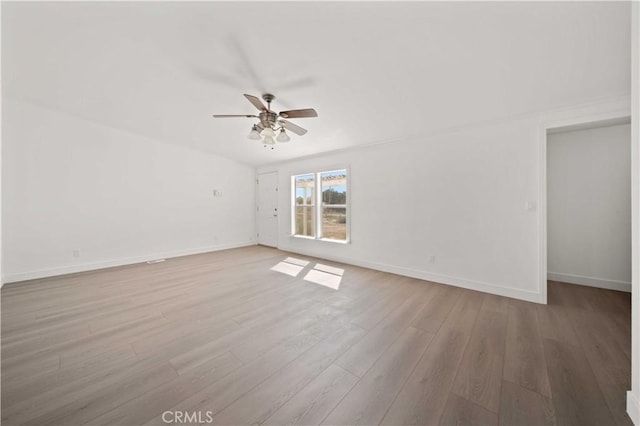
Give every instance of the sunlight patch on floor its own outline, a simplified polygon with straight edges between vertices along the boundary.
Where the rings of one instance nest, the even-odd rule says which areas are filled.
[[[312,266],[314,267],[302,278],[306,281],[321,285],[338,291],[344,273],[344,269],[338,268],[318,263]],[[288,275],[296,278],[309,263],[311,262],[291,257],[288,257],[269,269],[270,270]]]
[[[316,264],[313,269],[308,272],[304,278],[304,280],[328,287],[338,291],[344,270],[340,268],[337,268],[321,264]]]
[[[302,266],[302,267],[306,266],[311,262],[304,260],[291,257],[288,257],[283,261],[289,263],[296,265]]]
[[[342,276],[344,273],[344,269],[339,268],[326,265],[324,265],[319,263],[314,266],[315,270],[326,272],[335,275]]]
[[[295,277],[305,268],[302,266],[296,265],[283,261],[270,268],[271,270]]]

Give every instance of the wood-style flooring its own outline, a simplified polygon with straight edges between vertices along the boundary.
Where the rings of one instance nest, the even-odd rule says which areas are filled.
[[[630,388],[630,294],[560,283],[549,282],[549,305],[539,305],[256,246],[166,260],[162,263],[135,265],[5,285],[2,289],[2,425],[76,425],[257,424],[402,425],[631,425],[625,411],[625,393]],[[311,281],[340,285],[338,291]]]

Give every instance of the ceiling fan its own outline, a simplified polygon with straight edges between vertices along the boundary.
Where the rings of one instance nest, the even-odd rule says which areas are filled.
[[[276,142],[288,142],[290,138],[284,129],[288,130],[300,136],[307,134],[307,130],[292,123],[284,119],[312,117],[318,117],[317,112],[312,108],[283,111],[277,113],[271,110],[270,105],[275,98],[272,94],[266,93],[261,96],[267,104],[266,107],[259,98],[248,94],[243,94],[247,99],[253,105],[261,112],[257,115],[252,115],[248,114],[242,115],[213,115],[214,118],[258,118],[259,122],[253,125],[248,137],[254,140],[263,140],[264,146],[271,145],[272,149]],[[279,132],[277,136],[275,132]]]

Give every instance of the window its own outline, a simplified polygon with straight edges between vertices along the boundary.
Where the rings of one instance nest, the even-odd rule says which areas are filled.
[[[321,225],[321,234],[323,238],[339,240],[347,240],[347,229],[346,225],[347,219],[347,205],[346,201],[347,193],[346,170],[340,170],[338,171],[324,172],[320,173],[321,187],[322,194],[321,213],[322,220]]]
[[[295,229],[294,234],[304,236],[315,237],[315,195],[314,191],[315,187],[315,178],[314,174],[303,175],[295,176]]]
[[[293,195],[293,235],[303,237],[346,242],[348,238],[348,174],[346,169],[296,175],[292,177]]]

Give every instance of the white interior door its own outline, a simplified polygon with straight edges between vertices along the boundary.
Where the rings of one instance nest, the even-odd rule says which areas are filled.
[[[265,246],[277,247],[278,243],[278,201],[277,172],[259,174],[257,181],[258,187],[257,191],[258,197],[257,213],[258,221],[258,243]]]

